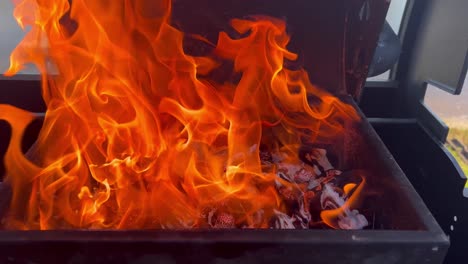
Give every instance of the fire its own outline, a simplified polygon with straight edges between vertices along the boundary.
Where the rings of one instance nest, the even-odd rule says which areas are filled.
[[[329,143],[346,133],[345,124],[359,119],[354,109],[327,92],[312,85],[305,70],[291,70],[283,67],[285,60],[295,60],[298,56],[287,49],[289,39],[284,21],[264,16],[233,20],[230,25],[240,34],[235,38],[222,31],[216,44],[212,44],[199,35],[196,39],[214,47],[206,56],[193,56],[184,51],[184,33],[171,24],[171,0],[121,0],[103,1],[81,0],[16,0],[15,16],[20,26],[29,31],[11,55],[11,65],[6,75],[14,75],[28,64],[35,64],[42,76],[42,90],[47,109],[43,126],[36,143],[25,155],[21,151],[21,140],[24,128],[39,115],[4,105],[0,105],[0,117],[12,126],[12,136],[5,158],[7,174],[5,179],[14,192],[4,228],[23,229],[108,228],[113,229],[172,228],[206,228],[215,207],[223,225],[252,228],[268,228],[270,219],[278,212],[286,212],[286,205],[274,187],[278,179],[274,169],[266,170],[260,159],[261,146],[295,156],[301,145]],[[220,81],[213,77],[213,72],[230,70],[232,79]],[[362,185],[347,185],[346,192],[358,195]],[[347,208],[322,213],[333,217]],[[225,61],[234,63],[233,70],[222,66]],[[324,222],[335,228],[332,220]],[[343,207],[350,207],[352,198]]]

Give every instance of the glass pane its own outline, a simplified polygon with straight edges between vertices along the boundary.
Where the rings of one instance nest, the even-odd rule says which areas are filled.
[[[387,21],[395,32],[399,34],[400,27],[404,13],[406,7],[407,1],[408,0],[392,0],[389,10],[387,14]]]
[[[441,118],[450,128],[450,130],[446,145],[449,150],[457,160],[465,175],[468,175],[468,77],[467,77],[461,94],[457,96],[450,94],[431,85],[428,86],[425,98],[425,102],[437,116]],[[468,195],[468,182],[464,192]]]
[[[384,27],[382,33],[381,38],[383,38],[379,41],[379,45],[376,50],[376,54],[373,61],[373,65],[383,64],[385,66],[373,73],[373,68],[372,66],[367,81],[386,81],[390,79],[390,70],[383,72],[388,69],[392,67],[393,63],[397,60],[399,53],[399,49],[392,57],[388,57],[388,53],[392,53],[390,50],[396,46],[398,46],[398,39],[395,35],[399,34],[400,27],[405,10],[407,2],[407,0],[392,0],[387,15],[386,19],[388,26]],[[381,72],[384,73],[374,76],[374,75]],[[391,33],[392,37],[388,38]],[[394,38],[393,42],[389,41]],[[379,68],[378,65],[375,69]],[[389,61],[386,63],[383,61]]]
[[[13,16],[13,5],[12,1],[8,0],[0,1],[0,35],[2,36],[0,39],[0,73],[2,74],[8,69],[9,65],[9,57],[11,52],[22,39],[24,35],[24,33],[17,23]],[[33,69],[29,69],[20,72],[26,74],[38,72]]]
[[[372,77],[367,78],[367,81],[386,81],[390,79],[390,73],[391,71],[390,70],[382,74]]]

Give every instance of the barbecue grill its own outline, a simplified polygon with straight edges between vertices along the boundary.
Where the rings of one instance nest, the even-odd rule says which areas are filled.
[[[246,262],[337,263],[442,263],[449,249],[449,239],[455,243],[461,237],[460,233],[451,232],[449,223],[455,214],[462,222],[461,211],[454,213],[448,203],[448,199],[461,208],[464,202],[460,196],[464,183],[456,164],[441,144],[448,131],[421,102],[423,83],[432,78],[434,83],[455,93],[460,91],[452,80],[462,78],[467,68],[466,60],[450,67],[433,69],[431,61],[423,60],[441,49],[425,44],[424,40],[431,40],[438,31],[431,30],[432,24],[437,25],[448,12],[468,7],[461,1],[413,1],[405,11],[412,14],[404,24],[403,54],[394,73],[396,81],[380,83],[365,83],[369,68],[389,4],[387,0],[357,0],[305,1],[293,0],[288,2],[259,0],[238,1],[234,4],[210,0],[190,1],[178,0],[173,3],[174,23],[188,33],[196,33],[215,40],[218,31],[226,31],[230,19],[256,14],[264,14],[285,19],[292,39],[291,50],[297,52],[313,83],[324,88],[358,110],[363,120],[358,126],[350,128],[354,147],[345,161],[366,170],[367,189],[362,208],[370,223],[365,230],[251,230],[247,229],[211,230],[126,230],[98,231],[94,230],[0,231],[0,258],[7,263],[115,263],[192,262],[223,263]],[[41,97],[39,76],[18,75],[0,78],[0,103],[10,104],[37,113],[46,111]],[[41,121],[31,123],[24,136],[23,148],[25,153],[34,142],[41,127]],[[7,214],[11,193],[8,186],[2,185],[0,189],[0,216]],[[0,121],[0,154],[5,152],[11,132],[7,123]],[[466,30],[455,26],[463,24],[460,17],[447,20],[446,28],[456,28],[463,32],[443,31],[447,34],[466,34]],[[449,50],[453,57],[466,54],[466,46]],[[461,253],[456,247],[449,251],[448,259],[453,260]],[[440,174],[445,175],[447,181],[440,181]],[[448,189],[460,191],[458,196],[455,191],[447,193]],[[427,155],[415,155],[420,151]]]

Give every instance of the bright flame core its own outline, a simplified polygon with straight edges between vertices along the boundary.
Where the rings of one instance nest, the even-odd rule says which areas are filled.
[[[22,154],[20,146],[24,128],[35,118],[34,114],[0,104],[0,118],[10,123],[14,131],[5,159],[7,172],[6,181],[12,186],[13,194],[6,228],[22,229],[105,228],[129,229],[206,227],[203,217],[211,207],[220,208],[234,217],[237,227],[266,228],[275,210],[284,211],[286,207],[274,188],[275,172],[263,172],[259,156],[260,145],[267,145],[272,149],[282,149],[295,156],[301,144],[330,142],[345,132],[343,123],[359,120],[354,108],[311,84],[305,70],[290,70],[283,68],[284,60],[295,60],[297,56],[286,49],[289,41],[284,22],[273,18],[257,17],[250,20],[233,20],[231,25],[243,37],[232,38],[222,31],[212,53],[203,57],[189,56],[183,49],[184,33],[170,25],[171,4],[170,0],[74,0],[71,8],[68,0],[16,0],[15,16],[22,27],[30,27],[29,32],[11,55],[11,67],[6,74],[13,75],[32,62],[42,73],[43,95],[47,108],[44,124],[36,143],[26,156]],[[211,72],[219,68],[222,61],[233,61],[233,73],[242,77],[237,81],[217,82],[209,78]],[[316,99],[314,105],[309,105],[309,96]]]

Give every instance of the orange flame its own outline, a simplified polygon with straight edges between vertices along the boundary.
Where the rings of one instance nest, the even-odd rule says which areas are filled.
[[[15,17],[23,28],[30,27],[29,32],[11,55],[11,66],[6,74],[13,75],[31,62],[41,71],[43,96],[48,108],[37,142],[26,156],[21,153],[20,142],[24,128],[36,115],[7,106],[0,106],[0,118],[9,122],[13,128],[13,134],[5,160],[7,172],[6,181],[12,186],[13,194],[6,228],[22,229],[103,228],[187,228],[208,226],[202,215],[207,215],[207,208],[218,207],[234,216],[236,226],[265,228],[275,211],[285,211],[285,206],[274,189],[275,173],[262,171],[259,155],[259,146],[266,143],[273,148],[286,147],[295,152],[302,142],[329,142],[344,132],[344,121],[355,121],[359,118],[354,109],[325,91],[313,86],[304,70],[288,70],[283,67],[284,60],[294,60],[298,57],[287,49],[289,38],[284,21],[266,17],[256,17],[250,20],[233,20],[231,26],[244,37],[233,39],[222,31],[212,54],[202,57],[191,56],[183,50],[184,33],[170,24],[171,0],[116,0],[108,1],[74,0],[71,6],[68,0],[16,0]],[[241,75],[240,81],[219,83],[207,77],[223,60],[235,63],[233,73]],[[309,96],[317,98],[320,104],[309,105]]]

